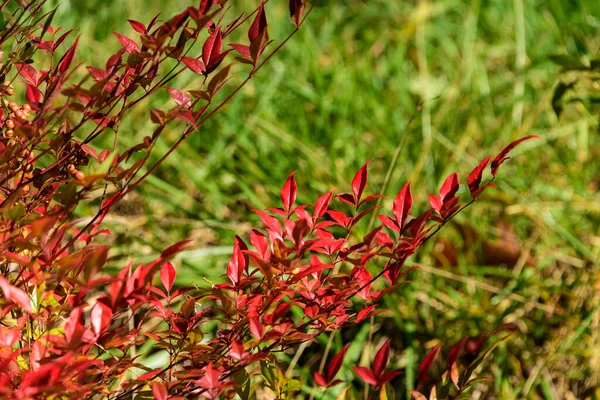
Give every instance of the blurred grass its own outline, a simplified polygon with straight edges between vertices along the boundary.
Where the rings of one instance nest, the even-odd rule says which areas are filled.
[[[301,31],[234,101],[183,145],[109,220],[119,243],[112,259],[151,257],[168,244],[187,237],[197,239],[198,251],[181,256],[180,284],[220,279],[234,234],[243,234],[257,219],[249,210],[277,205],[279,188],[291,171],[297,171],[300,201],[309,203],[332,187],[347,191],[353,174],[366,160],[373,158],[369,188],[376,193],[405,130],[407,135],[386,193],[392,197],[408,179],[413,182],[416,204],[426,204],[426,194],[435,192],[446,175],[456,170],[464,177],[478,162],[520,136],[537,133],[543,140],[522,145],[500,173],[499,190],[492,191],[459,218],[460,223],[472,225],[485,240],[493,241],[504,235],[499,220],[511,227],[518,240],[518,248],[529,257],[507,267],[483,265],[477,256],[482,246],[467,243],[456,267],[440,265],[433,246],[414,260],[426,267],[412,274],[413,283],[396,291],[386,304],[392,311],[374,327],[375,337],[394,336],[398,366],[414,373],[415,363],[438,338],[449,344],[466,334],[474,334],[506,322],[517,322],[523,333],[495,354],[492,370],[496,382],[479,386],[480,398],[592,398],[600,380],[599,293],[600,215],[598,114],[573,103],[558,120],[550,105],[560,69],[547,58],[552,54],[599,55],[600,1],[415,1],[349,0],[321,3]],[[78,59],[97,66],[120,47],[111,32],[131,33],[127,17],[146,22],[161,10],[166,17],[189,4],[182,0],[169,2],[136,0],[114,2],[63,0],[55,20],[67,27],[78,27],[81,38]],[[139,109],[121,126],[121,146],[137,143],[152,130],[148,110],[169,101],[165,95]],[[274,1],[268,8],[271,37],[280,38],[289,27],[284,3]],[[369,345],[364,325],[345,337],[355,340],[346,363],[358,363],[361,348],[375,348],[377,340]],[[318,368],[320,350],[309,351],[303,356],[301,376],[310,389],[310,372]],[[451,242],[467,242],[455,225],[440,234]],[[177,138],[178,129],[172,129],[157,149],[160,154]],[[423,108],[407,131],[405,126],[422,100]],[[343,345],[337,340],[332,351]]]

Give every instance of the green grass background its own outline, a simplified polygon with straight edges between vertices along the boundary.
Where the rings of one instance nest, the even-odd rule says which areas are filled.
[[[400,147],[400,155],[384,193],[393,197],[406,181],[412,181],[416,204],[426,205],[428,193],[435,193],[446,176],[456,170],[463,179],[479,161],[521,136],[537,133],[542,139],[521,145],[500,173],[499,184],[457,220],[475,229],[484,241],[496,243],[511,231],[523,256],[512,265],[484,265],[480,240],[457,252],[458,266],[445,265],[435,254],[445,242],[432,245],[414,260],[424,268],[411,274],[412,283],[392,294],[386,304],[391,310],[373,326],[366,325],[333,340],[334,353],[348,340],[353,340],[341,377],[351,380],[350,366],[369,361],[382,338],[393,337],[395,367],[406,368],[405,381],[414,379],[416,361],[440,340],[450,345],[464,335],[473,335],[506,322],[516,322],[522,332],[496,351],[488,371],[495,380],[480,385],[480,398],[594,399],[600,376],[600,277],[598,267],[600,249],[599,136],[597,111],[578,103],[569,105],[559,120],[550,105],[557,81],[566,78],[548,56],[560,54],[586,58],[599,55],[600,2],[559,0],[422,1],[344,0],[320,2],[305,26],[223,111],[196,133],[106,220],[116,234],[113,264],[149,259],[174,241],[192,237],[197,247],[179,258],[179,285],[220,280],[234,235],[243,234],[258,221],[251,210],[279,205],[279,189],[290,172],[297,171],[299,201],[309,203],[332,187],[347,191],[356,169],[372,157],[369,191],[379,192],[394,153]],[[121,46],[111,32],[134,34],[125,19],[147,22],[161,10],[166,18],[189,4],[185,1],[130,0],[126,1],[62,0],[54,24],[77,28],[81,38],[77,59],[98,67]],[[167,96],[158,96],[152,103],[136,109],[121,128],[120,146],[132,146],[152,131],[149,108],[173,106]],[[327,337],[307,349],[296,372],[309,394],[311,390],[310,372],[317,370]],[[274,0],[267,7],[271,37],[279,40],[291,29],[285,3]],[[442,231],[441,237],[461,248],[465,238],[456,224]],[[162,153],[177,139],[181,126],[168,130],[156,153]],[[179,82],[180,87],[192,87],[194,82]],[[334,389],[323,398],[334,398]]]

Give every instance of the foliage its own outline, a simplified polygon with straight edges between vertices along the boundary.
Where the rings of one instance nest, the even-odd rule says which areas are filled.
[[[314,339],[325,332],[340,330],[381,312],[380,299],[405,282],[406,260],[461,211],[490,187],[509,152],[529,135],[508,145],[501,152],[482,161],[466,178],[471,201],[460,203],[458,174],[450,174],[423,212],[410,214],[414,202],[408,182],[396,196],[390,215],[378,213],[378,195],[366,195],[369,162],[365,163],[353,179],[351,193],[325,193],[312,204],[296,205],[297,184],[292,172],[281,190],[282,207],[257,212],[265,227],[249,231],[250,247],[238,236],[226,272],[229,282],[197,287],[174,288],[177,273],[171,258],[188,248],[188,241],[174,243],[153,261],[135,266],[130,262],[113,275],[104,270],[110,248],[100,240],[110,232],[101,225],[110,210],[141,183],[190,135],[224,106],[298,30],[315,5],[296,0],[289,1],[290,16],[295,28],[277,47],[270,43],[265,4],[229,20],[225,1],[204,0],[163,22],[156,17],[147,24],[130,20],[131,27],[139,34],[134,39],[115,32],[122,49],[108,58],[103,68],[88,66],[86,75],[76,81],[78,39],[52,25],[55,12],[41,13],[44,1],[19,4],[6,3],[0,41],[12,48],[2,66],[2,137],[0,144],[2,253],[0,287],[3,293],[0,334],[0,390],[6,398],[130,398],[135,395],[166,398],[253,396],[259,387],[267,387],[280,398],[292,398],[302,385],[283,376],[273,355]],[[140,143],[122,152],[116,145],[122,119],[142,101],[164,89],[176,104],[167,110],[152,109],[148,115],[157,128]],[[470,387],[474,371],[489,352],[482,347],[487,335],[474,339],[465,338],[450,350],[444,385],[450,377],[458,396]],[[385,393],[398,371],[385,372],[391,348],[388,340],[376,355],[371,368],[354,368],[361,380]],[[187,124],[179,139],[159,160],[142,172],[167,125],[177,119]],[[315,371],[315,381],[321,386],[334,386],[346,350],[331,359],[325,375]],[[75,209],[99,195],[98,212],[80,229],[72,220]],[[140,349],[168,353],[168,365],[153,369],[137,361]],[[375,213],[382,223],[359,239],[353,233],[363,219]],[[420,363],[418,383],[425,385],[436,354],[439,346]],[[202,76],[201,88],[173,87],[185,74]],[[99,137],[113,134],[115,146],[98,152],[91,146]],[[226,43],[241,27],[247,27],[247,41]],[[228,87],[230,75],[239,70],[247,75],[238,86]],[[26,102],[9,101],[8,97],[23,94]],[[464,353],[476,359],[463,358],[460,373],[457,359]],[[200,56],[193,57],[195,45],[201,45]],[[222,100],[216,95],[227,87],[228,93]],[[491,177],[482,184],[487,166]]]

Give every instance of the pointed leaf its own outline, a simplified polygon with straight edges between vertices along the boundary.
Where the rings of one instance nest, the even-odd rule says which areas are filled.
[[[161,282],[169,294],[175,281],[176,276],[176,272],[175,268],[172,263],[167,261],[163,266],[160,272]]]
[[[456,362],[462,353],[464,349],[466,343],[468,339],[468,336],[464,336],[466,337],[461,338],[461,340],[451,348],[448,354],[447,359],[447,363],[448,369],[451,369],[452,367]]]
[[[26,98],[28,102],[32,107],[34,109],[39,109],[38,103],[41,103],[43,99],[43,95],[41,91],[36,87],[28,84],[26,87]]]
[[[250,232],[250,242],[258,252],[263,260],[267,256],[268,250],[268,243],[266,237],[260,232],[254,229]]]
[[[146,32],[146,28],[144,24],[140,22],[133,20],[129,19],[127,20],[134,30],[139,33],[143,34]]]
[[[328,383],[332,383],[333,379],[338,372],[342,364],[347,350],[351,343],[347,343],[329,362],[327,368],[326,375]]]
[[[296,182],[294,177],[295,171],[289,175],[287,180],[283,186],[280,192],[281,197],[284,210],[289,214],[296,199],[296,193],[297,187]]]
[[[134,51],[140,51],[140,49],[137,43],[123,35],[120,34],[116,32],[112,33],[118,38],[126,52],[130,53]]]
[[[267,22],[266,15],[264,9],[264,1],[259,7],[255,18],[252,24],[249,29],[248,34],[249,41],[252,43],[267,26]]]
[[[392,370],[394,371],[390,371],[383,373],[383,374],[378,380],[378,384],[381,385],[387,383],[391,381],[397,377],[403,374],[403,371],[399,370]]]
[[[396,221],[384,215],[377,215],[377,218],[387,227],[391,230],[392,230],[396,232],[400,232],[400,229],[397,224]]]
[[[496,177],[497,171],[499,167],[502,163],[508,159],[507,154],[519,144],[524,141],[530,139],[535,138],[542,139],[536,135],[529,135],[522,138],[511,143],[502,150],[494,159],[491,164],[491,172],[494,177]]]
[[[202,14],[203,15],[207,13],[212,5],[213,4],[213,0],[201,0],[200,3],[200,5],[198,9],[201,15]]]
[[[373,370],[374,374],[377,378],[381,376],[387,365],[389,361],[390,351],[391,339],[388,339],[377,352],[374,358],[373,365]]]
[[[234,242],[233,254],[227,267],[227,274],[233,285],[238,285],[242,277],[243,273],[246,268],[248,264],[248,255],[244,254],[244,250],[248,250],[247,246],[239,236],[236,236]]]
[[[78,43],[79,37],[75,42],[63,56],[59,62],[58,65],[58,69],[59,73],[63,74],[66,73],[73,61],[77,46],[78,46]]]
[[[90,321],[93,331],[96,336],[99,336],[106,331],[110,324],[113,314],[111,308],[107,305],[100,301],[98,301],[94,306],[90,314]]]
[[[266,228],[272,231],[280,236],[283,234],[282,228],[278,220],[274,217],[260,210],[254,210],[254,212],[260,216]]]
[[[10,284],[4,277],[0,276],[0,287],[6,299],[18,305],[26,311],[29,312],[34,312],[31,300],[28,294],[21,289]]]
[[[17,67],[19,74],[26,80],[27,84],[35,86],[37,86],[38,82],[38,76],[37,72],[34,67],[29,64],[18,64]]]
[[[244,357],[245,353],[243,344],[239,343],[234,340],[231,344],[231,348],[229,353],[230,357],[231,357],[237,360],[242,360]]]
[[[439,214],[441,214],[441,210],[443,206],[442,200],[437,196],[430,194],[428,196],[430,204],[433,210],[437,212]]]
[[[352,184],[352,188],[354,196],[355,205],[358,205],[363,192],[366,186],[368,179],[368,168],[369,163],[373,160],[369,160],[361,167],[353,179]]]
[[[190,98],[187,94],[182,91],[178,89],[168,87],[166,88],[172,98],[178,105],[183,107],[186,108],[190,108],[192,103]]]
[[[408,182],[401,190],[398,195],[394,201],[393,206],[393,212],[396,219],[398,226],[401,230],[405,222],[412,206],[413,201],[410,189],[410,182]]]
[[[417,380],[419,384],[424,382],[427,376],[427,374],[441,348],[441,343],[432,349],[424,358],[421,362],[419,366],[418,374],[418,378]]]
[[[206,41],[203,46],[202,57],[205,65],[208,66],[214,58],[221,54],[222,48],[222,35],[219,28],[217,28]]]
[[[176,254],[189,249],[189,246],[185,246],[188,244],[193,241],[191,239],[187,239],[178,242],[164,250],[161,254],[161,259],[166,259],[171,257]],[[113,202],[118,199],[112,198],[111,198]]]
[[[183,61],[186,66],[195,73],[198,74],[203,74],[206,70],[205,65],[201,62],[203,61],[190,57],[183,57],[182,61]]]
[[[289,0],[289,10],[291,19],[294,24],[298,27],[299,27],[301,20],[302,15],[305,8],[305,4],[303,0]]]
[[[265,49],[269,42],[269,38],[267,29],[263,29],[260,33],[251,43],[249,47],[250,51],[250,56],[252,60],[256,63]]]
[[[314,372],[313,375],[313,377],[316,383],[320,386],[324,388],[326,388],[328,387],[328,383],[322,374],[318,373],[319,372]]]
[[[440,197],[443,204],[450,199],[454,198],[459,188],[459,185],[457,173],[453,173],[447,177],[442,186],[440,190]]]
[[[414,390],[410,390],[410,391],[412,395],[414,400],[427,400],[427,397],[419,392]]]
[[[363,367],[354,367],[353,369],[358,376],[366,383],[370,385],[377,385],[377,380],[374,375],[372,371],[370,369]]]
[[[250,317],[249,320],[249,324],[251,333],[257,338],[260,339],[263,337],[264,333],[264,327],[257,317]]]
[[[319,219],[324,215],[328,208],[328,206],[333,196],[333,192],[329,192],[323,195],[316,201],[314,209],[314,218]]]
[[[167,389],[163,383],[157,381],[153,381],[152,384],[152,393],[154,397],[155,400],[167,400],[168,398],[168,393]]]
[[[249,46],[240,44],[231,44],[228,46],[230,46],[237,52],[241,55],[245,57],[251,57],[251,54]]]
[[[468,177],[468,183],[469,191],[474,198],[480,186],[482,178],[483,171],[492,158],[492,156],[490,156],[485,159],[476,167],[473,170]]]

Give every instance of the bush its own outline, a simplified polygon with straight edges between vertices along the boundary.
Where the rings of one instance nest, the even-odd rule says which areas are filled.
[[[296,205],[296,182],[293,172],[281,189],[281,207],[256,212],[265,224],[262,230],[250,230],[247,241],[237,236],[224,283],[174,288],[176,270],[170,260],[190,245],[188,241],[175,243],[150,263],[124,266],[114,275],[105,270],[111,245],[102,238],[111,233],[101,225],[110,209],[138,186],[187,138],[223,107],[300,28],[315,5],[293,0],[288,4],[294,29],[277,47],[269,39],[265,4],[229,20],[225,1],[203,0],[198,7],[190,7],[163,23],[155,18],[147,24],[130,20],[131,27],[139,34],[133,39],[115,32],[122,48],[101,67],[86,66],[86,74],[74,62],[79,41],[53,25],[54,12],[42,13],[43,1],[5,5],[0,42],[12,52],[3,56],[0,95],[3,99],[0,162],[2,249],[0,288],[3,292],[0,334],[0,392],[6,398],[185,398],[254,397],[259,388],[268,388],[279,398],[293,398],[303,384],[283,376],[276,355],[322,334],[356,324],[383,311],[379,306],[380,298],[406,282],[406,260],[491,185],[508,153],[530,135],[508,145],[497,156],[485,158],[466,178],[471,200],[460,203],[458,174],[451,173],[424,212],[412,214],[411,186],[407,182],[394,201],[391,216],[379,212],[379,196],[365,194],[369,161],[355,175],[350,193],[325,193],[312,204]],[[420,364],[415,398],[425,398],[421,393],[437,393],[438,398],[463,396],[472,385],[475,370],[499,341],[485,348],[487,338],[514,327],[504,326],[475,338],[466,337],[450,349],[442,368],[433,368],[439,345]],[[123,151],[116,146],[121,121],[133,108],[164,89],[176,104],[169,110],[154,109],[148,113],[157,128],[138,145]],[[364,383],[375,387],[384,395],[395,396],[390,383],[401,371],[386,371],[391,348],[388,340],[376,354],[371,368],[355,367],[354,371]],[[177,142],[153,165],[146,164],[166,125],[176,121],[186,124]],[[336,379],[347,345],[320,371],[314,371],[315,384],[326,389],[341,382]],[[138,363],[139,351],[167,353],[169,362],[157,369]],[[73,217],[77,206],[96,205],[99,211],[81,227]],[[375,213],[381,224],[359,239],[354,229]],[[191,73],[203,78],[201,88],[173,87]],[[113,134],[115,146],[100,150],[93,147],[99,137]],[[484,170],[489,167],[489,179],[483,184]],[[241,45],[239,30],[248,32]],[[201,56],[192,56],[201,43]],[[350,386],[342,392],[350,397]]]

